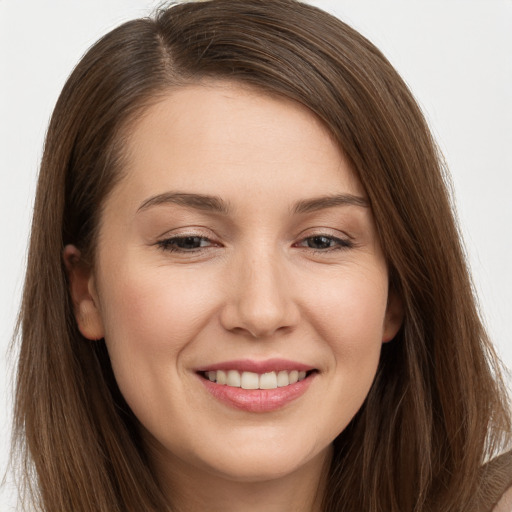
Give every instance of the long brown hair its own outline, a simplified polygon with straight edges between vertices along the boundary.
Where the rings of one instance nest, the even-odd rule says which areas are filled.
[[[159,10],[154,17],[131,21],[110,32],[90,49],[68,79],[55,108],[48,131],[37,190],[23,302],[19,322],[20,355],[17,380],[14,445],[30,501],[46,512],[169,511],[138,434],[137,422],[116,386],[103,340],[92,342],[81,337],[75,323],[62,256],[64,244],[75,243],[92,265],[101,207],[123,173],[123,142],[132,122],[153,102],[173,88],[210,78],[242,82],[268,93],[295,99],[316,114],[336,138],[367,192],[390,271],[391,285],[401,298],[405,310],[404,325],[394,340],[384,345],[376,378],[364,405],[337,440],[324,502],[324,511],[406,512],[464,510],[478,491],[478,469],[485,460],[502,449],[510,429],[508,405],[497,358],[481,324],[447,189],[447,179],[441,159],[422,114],[405,84],[379,50],[346,24],[314,7],[291,0],[214,0],[186,3]]]

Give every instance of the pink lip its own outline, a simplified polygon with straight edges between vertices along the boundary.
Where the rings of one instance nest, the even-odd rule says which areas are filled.
[[[221,370],[225,371],[232,370],[237,370],[240,372],[247,371],[260,374],[274,371],[278,372],[283,370],[290,371],[294,370],[303,371],[309,371],[315,369],[312,366],[284,359],[270,359],[263,361],[247,360],[237,360],[227,361],[200,367],[194,371],[199,372],[214,371]]]
[[[261,374],[273,371],[287,370],[309,371],[315,369],[310,366],[286,360],[276,359],[263,361],[243,360],[229,361],[202,367],[197,370],[198,377],[209,393],[222,402],[227,405],[243,411],[261,413],[275,411],[282,408],[300,397],[305,393],[316,376],[316,372],[309,374],[305,379],[287,386],[266,390],[250,390],[218,384],[210,381],[202,376],[202,372],[221,370],[225,371],[230,370],[249,371]]]

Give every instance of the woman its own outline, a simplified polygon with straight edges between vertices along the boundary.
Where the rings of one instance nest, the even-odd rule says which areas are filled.
[[[496,359],[478,317],[438,155],[424,119],[402,80],[374,46],[340,21],[312,7],[290,0],[216,0],[174,6],[150,18],[126,23],[103,38],[83,58],[64,87],[50,123],[38,187],[21,321],[21,346],[16,407],[18,446],[24,452],[27,484],[32,466],[38,476],[34,496],[44,510],[220,510],[395,511],[492,510],[511,481],[509,457],[481,466],[505,447],[510,428],[508,406]]]

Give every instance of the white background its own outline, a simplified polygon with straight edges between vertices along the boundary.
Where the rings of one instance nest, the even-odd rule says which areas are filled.
[[[476,287],[481,299],[482,311],[492,337],[506,365],[512,367],[511,327],[512,321],[512,0],[318,0],[311,2],[335,13],[364,34],[384,52],[408,83],[424,111],[452,172],[457,206]],[[157,2],[147,0],[0,0],[0,334],[0,478],[5,471],[8,453],[13,363],[8,361],[7,350],[18,309],[36,177],[45,131],[51,111],[67,76],[80,57],[95,40],[122,21],[148,14]],[[5,484],[0,492],[0,511],[12,510],[12,487]]]

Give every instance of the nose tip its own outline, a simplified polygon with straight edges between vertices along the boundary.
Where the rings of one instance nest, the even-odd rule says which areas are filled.
[[[264,304],[248,304],[244,301],[240,301],[229,306],[224,309],[223,324],[226,329],[233,332],[242,333],[247,333],[253,338],[257,339],[270,337],[279,331],[291,330],[292,323],[280,306],[268,302]]]
[[[264,264],[261,260],[255,262],[251,265],[245,264],[239,274],[231,281],[232,285],[228,298],[221,314],[221,322],[224,328],[229,331],[247,335],[256,339],[268,338],[279,332],[291,331],[297,323],[299,316],[298,308],[292,296],[291,288],[283,277],[283,272],[279,271],[275,262]]]

